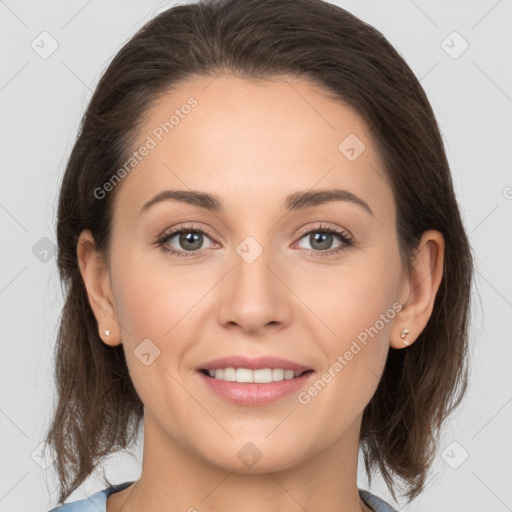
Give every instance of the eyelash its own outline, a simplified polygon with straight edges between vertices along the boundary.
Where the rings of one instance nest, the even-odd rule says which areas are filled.
[[[299,234],[299,240],[313,233],[326,233],[338,235],[342,243],[340,246],[334,249],[323,251],[313,250],[309,252],[309,255],[324,257],[334,256],[342,252],[355,245],[353,239],[347,235],[345,231],[338,228],[334,228],[329,226],[319,225],[321,226]],[[157,245],[174,257],[182,257],[187,258],[194,257],[202,251],[178,251],[172,248],[166,247],[163,245],[177,234],[193,232],[207,235],[210,239],[214,238],[206,231],[190,225],[173,229],[162,234],[157,240]]]

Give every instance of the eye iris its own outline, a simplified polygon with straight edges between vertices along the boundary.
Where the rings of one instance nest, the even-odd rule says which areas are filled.
[[[329,249],[332,243],[332,239],[333,235],[329,233],[320,233],[318,232],[315,234],[310,235],[311,245],[314,248],[321,250]],[[320,247],[315,247],[314,245],[319,239],[320,241]],[[327,244],[326,242],[327,239]]]
[[[187,231],[180,234],[179,240],[181,247],[187,248],[186,243],[192,242],[194,247],[187,247],[191,250],[195,250],[199,249],[202,245],[202,234],[197,232]],[[193,244],[195,238],[195,244]],[[199,244],[198,242],[199,239]]]

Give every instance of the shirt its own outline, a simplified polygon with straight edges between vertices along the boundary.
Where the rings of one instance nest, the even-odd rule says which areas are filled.
[[[106,512],[106,504],[108,496],[114,493],[122,490],[134,483],[132,481],[114,485],[98,492],[87,498],[60,506],[47,512]],[[377,496],[365,490],[359,490],[359,494],[361,498],[366,504],[371,509],[375,512],[398,512],[386,502]]]

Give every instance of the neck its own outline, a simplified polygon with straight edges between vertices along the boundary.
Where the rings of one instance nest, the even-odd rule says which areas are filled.
[[[131,512],[143,510],[147,512],[163,512],[181,510],[192,512],[212,512],[220,510],[224,512],[256,512],[263,509],[269,512],[317,512],[351,512],[358,511],[370,512],[359,497],[357,485],[357,467],[358,445],[361,417],[346,431],[344,437],[335,443],[312,455],[304,454],[301,460],[290,467],[274,471],[257,470],[257,464],[248,472],[242,473],[232,468],[222,468],[206,460],[177,442],[161,429],[146,410],[144,421],[144,446],[142,472],[139,481],[123,491],[111,495],[107,501],[107,512]]]

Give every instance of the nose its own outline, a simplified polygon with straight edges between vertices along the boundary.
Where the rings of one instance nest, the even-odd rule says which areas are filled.
[[[290,323],[292,316],[292,303],[293,295],[285,284],[286,280],[277,261],[271,259],[270,252],[264,249],[254,260],[247,258],[242,251],[235,253],[233,259],[233,267],[221,285],[222,289],[220,303],[218,311],[218,320],[223,327],[232,329],[237,328],[248,334],[264,335],[268,330],[277,331],[283,329]],[[249,250],[256,250],[252,246]]]

